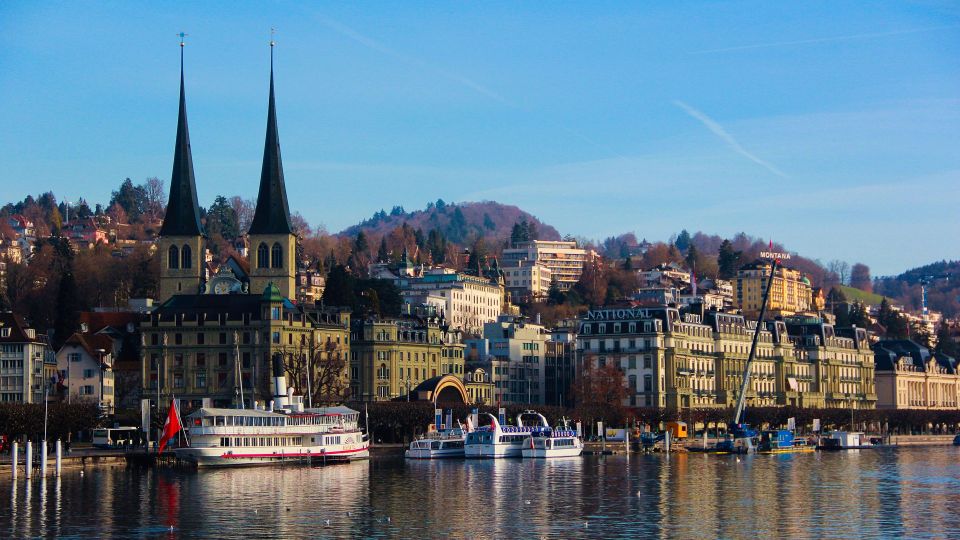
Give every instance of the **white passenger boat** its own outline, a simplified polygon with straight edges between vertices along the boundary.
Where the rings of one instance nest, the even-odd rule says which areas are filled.
[[[457,429],[446,432],[433,432],[422,438],[412,441],[409,447],[405,452],[406,457],[412,459],[462,458],[465,454],[465,435],[462,429]]]
[[[568,429],[556,429],[541,437],[531,437],[522,450],[522,458],[544,458],[575,457],[581,455],[583,447],[581,440],[577,435],[576,431]]]
[[[248,409],[201,408],[186,417],[185,428],[190,446],[173,449],[176,457],[199,466],[238,466],[272,464],[287,462],[320,463],[369,458],[369,441],[358,426],[359,412],[342,406],[304,410],[302,396],[294,396],[292,388],[287,390],[281,364],[274,363],[274,399],[270,410]]]
[[[517,416],[517,426],[503,426],[493,414],[486,413],[491,419],[491,425],[480,427],[467,434],[465,445],[465,458],[489,458],[522,457],[522,450],[530,438],[538,438],[544,436],[552,431],[546,419],[542,414],[531,411],[525,411]],[[538,418],[540,425],[524,425],[523,416],[532,416]]]
[[[452,410],[447,410],[446,423],[441,423],[442,419],[441,410],[436,408],[435,415],[435,423],[431,424],[427,434],[419,439],[412,441],[405,453],[405,457],[411,459],[426,459],[459,458],[464,457],[464,447],[466,432],[469,428],[465,431],[458,421],[457,426],[453,428],[453,419]]]

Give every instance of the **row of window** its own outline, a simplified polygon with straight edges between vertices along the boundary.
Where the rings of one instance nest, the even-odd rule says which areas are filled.
[[[276,447],[287,446],[301,446],[303,441],[303,436],[285,436],[281,437],[220,437],[220,447],[249,447],[254,446],[267,447],[272,446]]]

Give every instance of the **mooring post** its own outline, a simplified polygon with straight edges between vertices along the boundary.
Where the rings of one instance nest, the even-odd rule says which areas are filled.
[[[41,471],[41,475],[44,479],[46,477],[47,467],[47,458],[48,454],[47,441],[45,440],[41,442],[41,455],[40,459],[41,461],[40,465]]]
[[[55,465],[55,474],[58,478],[61,474],[62,462],[62,442],[59,438],[56,442],[55,451],[56,458]]]
[[[32,442],[28,439],[26,443],[26,453],[25,460],[26,458],[25,466],[25,475],[27,479],[30,479],[32,475]]]
[[[18,475],[19,455],[19,443],[15,441],[12,445],[12,478],[16,479]]]

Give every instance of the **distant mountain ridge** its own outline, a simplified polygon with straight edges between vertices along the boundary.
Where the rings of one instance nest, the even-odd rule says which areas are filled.
[[[414,230],[421,229],[424,234],[434,229],[439,229],[449,241],[459,244],[463,244],[478,236],[495,239],[499,242],[509,238],[514,225],[524,221],[535,224],[538,231],[538,238],[545,240],[558,240],[562,237],[553,226],[547,225],[531,214],[513,205],[504,204],[493,201],[449,203],[440,200],[428,204],[425,209],[408,212],[400,206],[396,206],[389,212],[382,210],[358,224],[345,229],[338,234],[349,237],[355,237],[361,229],[368,237],[375,238],[389,234],[395,228],[401,226],[405,223]]]

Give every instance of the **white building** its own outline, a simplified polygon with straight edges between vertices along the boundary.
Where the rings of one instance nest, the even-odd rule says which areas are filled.
[[[43,403],[45,386],[54,372],[54,358],[46,336],[38,333],[33,328],[28,328],[22,319],[10,312],[0,312],[0,402]]]
[[[508,267],[516,267],[522,261],[539,264],[548,268],[551,273],[551,279],[556,280],[561,290],[567,291],[580,280],[585,262],[596,257],[596,253],[592,251],[588,253],[585,249],[578,248],[576,242],[570,241],[550,241],[534,240],[526,242],[517,243],[515,247],[503,250],[503,266]]]
[[[529,261],[521,260],[509,266],[500,267],[504,274],[504,284],[513,302],[523,302],[540,301],[547,297],[551,285],[552,273],[550,269],[542,264]]]
[[[691,283],[691,273],[675,263],[665,263],[648,270],[643,270],[637,271],[638,282],[639,288],[652,288],[666,286],[677,286]]]
[[[99,405],[104,413],[109,414],[113,412],[115,401],[113,363],[113,340],[105,334],[74,333],[56,353],[58,376],[63,382],[65,396],[61,398],[68,403],[93,402]]]
[[[498,316],[503,312],[504,294],[504,287],[495,280],[466,274],[447,268],[433,268],[424,271],[421,276],[403,276],[396,278],[395,282],[400,290],[405,303],[417,306],[425,304],[435,306],[443,315],[453,329],[458,329],[464,332],[479,334],[486,323],[496,321]]]

